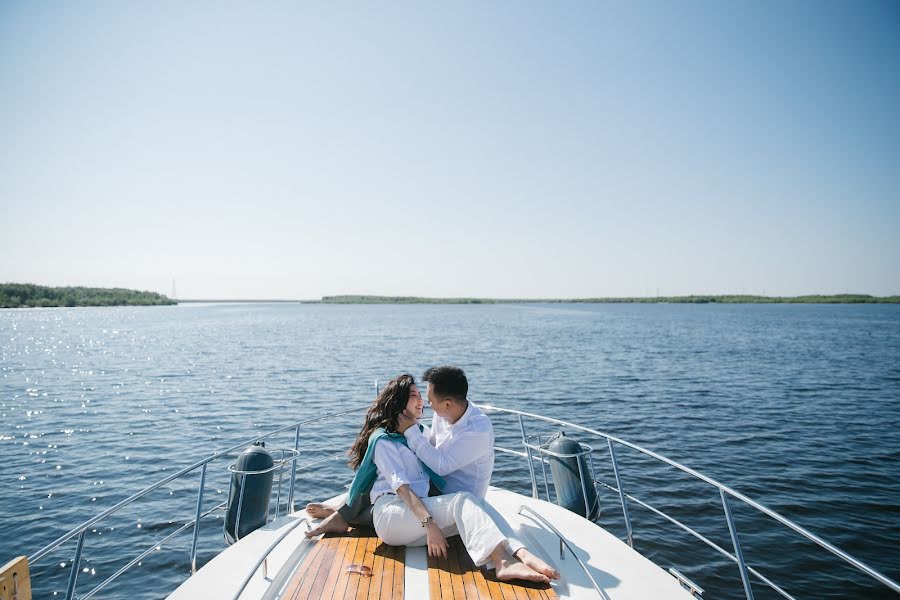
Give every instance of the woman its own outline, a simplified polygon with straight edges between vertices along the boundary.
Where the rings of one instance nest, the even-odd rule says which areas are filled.
[[[493,566],[499,580],[522,579],[549,583],[548,577],[513,559],[506,552],[507,540],[484,510],[479,499],[467,492],[428,497],[430,481],[440,485],[440,478],[431,473],[405,445],[405,436],[396,433],[399,415],[404,412],[417,419],[422,416],[424,403],[412,375],[403,374],[387,383],[367,412],[365,424],[349,452],[351,466],[358,470],[350,495],[358,494],[366,484],[366,475],[375,471],[370,496],[373,506],[373,517],[376,533],[386,544],[412,546],[427,545],[429,556],[447,557],[447,535],[459,534],[474,564]]]

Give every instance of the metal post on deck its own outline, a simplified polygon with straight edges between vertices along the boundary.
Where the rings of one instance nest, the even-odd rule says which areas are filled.
[[[583,475],[587,469],[583,462],[583,454],[576,455],[576,462],[578,467],[579,479],[581,480],[581,484],[585,508],[585,518],[590,520],[591,506],[588,499],[587,488],[587,483],[584,479]],[[593,485],[593,480],[590,484]]]
[[[294,501],[294,496],[296,472],[296,457],[291,463],[291,470],[289,491],[287,507],[288,505],[288,514],[295,512]],[[296,428],[295,433],[294,450],[298,452],[299,446],[300,432],[300,428],[299,424]]]
[[[549,488],[549,484],[546,469],[544,458],[543,454],[539,452],[538,457],[541,463],[542,471],[545,487],[545,492],[547,496],[547,501],[550,502],[551,498]],[[538,447],[541,448],[543,447],[541,436],[537,436],[538,443]]]
[[[190,556],[192,574],[196,573],[196,555],[198,538],[201,515],[203,495],[204,495],[205,480],[208,463],[204,463],[202,467],[195,516],[194,528]]]
[[[72,600],[74,597],[74,592],[79,571],[86,529],[83,529],[79,535],[77,543],[75,557],[74,557],[66,594],[66,600]]]
[[[518,419],[522,436],[523,445],[525,445],[532,486],[532,497],[538,499],[539,495],[535,472],[533,463],[533,459],[530,446],[528,445],[522,415],[518,414]]]
[[[607,438],[608,445],[611,457],[614,474],[622,508],[627,532],[627,540],[630,547],[634,548],[632,527],[624,492],[619,472],[613,444],[611,439]]]
[[[731,510],[724,490],[719,487],[721,498],[729,529],[735,552],[735,556],[738,563],[745,593],[747,600],[753,600],[753,595],[750,583],[746,564],[743,556]]]

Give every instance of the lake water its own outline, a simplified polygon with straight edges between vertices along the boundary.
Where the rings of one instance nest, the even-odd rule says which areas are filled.
[[[0,562],[36,551],[72,527],[206,453],[289,423],[368,402],[375,380],[384,381],[405,370],[418,375],[429,366],[452,362],[467,370],[472,400],[569,419],[645,446],[723,482],[792,519],[893,578],[900,573],[900,306],[758,305],[410,305],[191,304],[171,307],[0,310]],[[799,598],[897,597],[773,522],[733,502],[746,559]],[[154,541],[193,516],[197,482],[166,486],[89,531],[78,589],[85,593]],[[625,490],[679,518],[730,551],[731,545],[716,490],[619,450]],[[636,548],[664,567],[674,566],[706,588],[708,598],[741,598],[738,570],[709,548],[644,509],[631,506]],[[188,571],[189,532],[170,545],[176,555],[159,551],[96,597],[160,598],[176,587]],[[37,598],[63,594],[75,545],[72,541],[32,567]],[[350,477],[350,470],[336,461],[298,479],[299,502],[330,496]],[[301,441],[301,451],[338,452],[348,444],[349,428],[311,428]],[[223,547],[220,521],[202,525],[200,562],[206,561]],[[529,493],[527,470],[499,465],[493,483]],[[616,496],[603,491],[601,524],[620,535],[624,530]],[[207,476],[209,502],[222,501],[229,483],[223,463]],[[515,426],[497,417],[498,439],[515,445]],[[775,597],[755,583],[756,598]]]

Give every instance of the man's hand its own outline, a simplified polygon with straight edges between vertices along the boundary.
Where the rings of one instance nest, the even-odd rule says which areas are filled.
[[[404,411],[399,414],[398,419],[397,431],[400,433],[404,433],[408,429],[417,423],[416,419],[410,416],[404,408]]]
[[[447,558],[448,543],[440,528],[432,520],[426,524],[426,536],[428,552],[429,556]]]

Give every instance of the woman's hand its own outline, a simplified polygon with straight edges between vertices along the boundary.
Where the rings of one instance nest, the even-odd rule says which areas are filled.
[[[431,516],[422,502],[416,495],[412,493],[408,484],[403,484],[396,491],[397,495],[409,506],[411,512],[416,518],[425,523],[427,547],[429,556],[446,558],[448,555],[448,544],[440,528],[431,518]]]
[[[447,558],[448,554],[448,543],[443,533],[436,523],[429,521],[426,526],[426,536],[428,552],[429,556]]]

